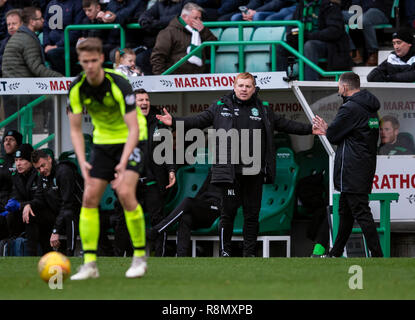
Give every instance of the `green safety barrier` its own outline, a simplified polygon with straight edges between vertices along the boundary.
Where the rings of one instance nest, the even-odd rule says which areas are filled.
[[[191,56],[208,45],[205,44],[208,43],[211,47],[211,73],[214,73],[215,67],[215,48],[220,45],[238,45],[239,49],[238,53],[239,57],[239,72],[245,71],[244,54],[244,47],[247,45],[263,44],[268,44],[272,45],[272,71],[276,71],[276,44],[286,43],[282,41],[277,42],[269,41],[242,41],[243,37],[243,27],[250,27],[279,26],[291,26],[298,27],[298,51],[287,45],[283,46],[295,56],[299,58],[299,80],[304,80],[304,62],[324,77],[335,76],[337,80],[344,71],[330,72],[326,72],[308,59],[303,55],[304,43],[304,27],[302,22],[297,20],[289,20],[285,21],[244,21],[204,22],[204,26],[209,27],[220,27],[224,28],[231,27],[238,27],[238,41],[230,43],[221,41],[201,43],[203,44],[196,48],[170,68],[163,73],[163,75],[169,74],[175,70],[186,61]],[[125,30],[120,24],[107,24],[95,25],[70,25],[66,27],[64,32],[65,38],[65,72],[66,76],[70,76],[70,68],[69,31],[73,30],[96,29],[111,29],[116,28],[120,30],[120,47],[125,48]],[[142,27],[137,23],[126,24],[125,28],[130,29],[139,29]]]
[[[380,227],[377,228],[377,231],[380,236],[380,241],[384,257],[390,257],[390,234],[391,230],[390,225],[390,205],[391,201],[398,201],[399,197],[399,193],[370,193],[369,196],[369,201],[380,201]],[[340,194],[333,194],[333,239],[336,239],[338,231],[339,223],[339,204]],[[351,233],[358,234],[362,233],[361,228],[353,228]]]
[[[23,107],[15,113],[6,119],[0,122],[0,128],[2,128],[10,123],[20,117],[20,127],[19,131],[23,137],[23,143],[27,143],[32,144],[32,136],[34,124],[33,123],[33,108],[35,107],[50,97],[44,95],[37,98]],[[55,134],[53,134],[46,138],[34,146],[35,149],[44,144],[45,144],[55,138]]]
[[[209,41],[203,42],[202,44],[191,51],[179,61],[164,72],[163,71],[162,75],[168,75],[179,67],[184,63],[192,56],[201,50],[206,47],[211,47],[211,74],[215,68],[215,46],[246,45],[262,45],[271,44],[271,70],[276,72],[276,45],[281,45],[288,51],[307,64],[321,75],[325,77],[335,76],[336,80],[346,71],[325,71],[317,65],[294,49],[285,42],[280,40],[272,41],[266,41],[221,41],[223,42]],[[303,80],[303,74],[300,73],[300,80]]]
[[[73,30],[87,30],[91,29],[95,30],[112,29],[118,29],[120,32],[120,48],[125,48],[125,31],[123,27],[119,24],[84,24],[82,25],[69,25],[65,28],[64,33],[64,37],[65,59],[65,73],[66,77],[70,77],[70,49],[69,32]]]

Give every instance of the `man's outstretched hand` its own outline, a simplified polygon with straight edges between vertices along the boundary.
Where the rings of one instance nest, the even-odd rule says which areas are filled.
[[[162,122],[167,126],[171,126],[172,124],[172,117],[167,111],[164,107],[163,109],[164,115],[156,115],[156,118]]]

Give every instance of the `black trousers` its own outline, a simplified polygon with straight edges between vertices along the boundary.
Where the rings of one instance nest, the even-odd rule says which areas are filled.
[[[55,216],[50,212],[46,211],[36,212],[34,217],[30,215],[29,222],[26,226],[27,246],[29,256],[38,256],[38,244],[40,244],[42,251],[42,255],[52,250],[50,243],[50,238],[54,224],[55,220]]]
[[[191,235],[191,230],[210,227],[213,223],[220,215],[220,209],[217,207],[206,201],[193,198],[185,198],[170,214],[159,223],[152,228],[159,233],[165,233],[168,228],[172,226],[177,222],[179,223],[177,233],[177,256],[182,257],[189,256],[189,252]]]
[[[248,257],[256,256],[256,242],[258,233],[259,225],[258,219],[261,206],[263,179],[263,173],[256,175],[236,175],[236,183],[229,185],[223,184],[223,210],[220,221],[219,231],[221,255],[231,255],[231,242],[235,217],[238,209],[242,205],[244,218],[243,233],[244,242],[243,243],[243,256]]]
[[[146,185],[140,184],[137,189],[137,197],[140,203],[143,207],[143,210],[149,214],[150,218],[150,222],[152,226],[154,226],[161,222],[164,218],[164,212],[163,212],[165,201],[165,197],[159,188],[158,184]],[[165,255],[165,246],[167,234],[163,231],[154,241],[152,245],[154,252],[155,256],[160,257]]]
[[[80,208],[73,211],[69,211],[64,213],[64,226],[61,230],[57,230],[59,234],[66,234],[66,256],[74,256],[75,249],[76,245],[76,239],[79,233],[79,222]]]
[[[330,254],[336,257],[340,257],[352,231],[354,220],[357,221],[361,228],[372,257],[383,257],[378,235],[369,204],[368,194],[341,193],[339,203],[339,212],[340,220],[338,233],[333,247]]]

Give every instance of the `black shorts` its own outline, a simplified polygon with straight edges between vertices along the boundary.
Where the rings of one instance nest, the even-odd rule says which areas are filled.
[[[115,168],[119,163],[124,148],[124,144],[98,145],[94,143],[91,153],[89,162],[92,166],[90,173],[91,177],[105,180],[110,181],[114,180]],[[126,170],[130,170],[136,172],[140,175],[142,175],[144,168],[144,155],[141,149],[137,146],[133,151],[129,158],[127,165]]]

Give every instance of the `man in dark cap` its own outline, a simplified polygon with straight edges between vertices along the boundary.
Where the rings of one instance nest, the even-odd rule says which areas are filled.
[[[5,211],[5,206],[10,197],[12,189],[12,185],[11,174],[15,171],[14,154],[18,147],[22,142],[22,135],[18,131],[14,130],[7,130],[4,135],[2,140],[4,148],[4,155],[0,155],[0,213]],[[6,220],[4,216],[0,215],[0,239],[8,238],[8,230]]]
[[[413,44],[414,38],[412,30],[408,28],[403,28],[392,34],[392,42],[394,49],[389,55],[387,59],[374,69],[367,75],[367,82],[415,82],[415,50]]]
[[[5,210],[2,214],[6,217],[8,227],[9,237],[18,237],[21,233],[25,231],[25,226],[22,219],[22,213],[23,209],[28,202],[33,199],[33,196],[37,188],[37,174],[32,165],[31,160],[31,152],[33,151],[33,147],[29,144],[21,144],[15,153],[14,160],[15,158],[15,166],[16,170],[12,174],[12,178],[13,190],[10,198],[5,206]]]

